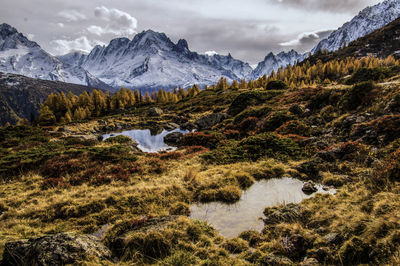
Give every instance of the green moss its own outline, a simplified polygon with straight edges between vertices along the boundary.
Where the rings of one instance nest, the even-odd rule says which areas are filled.
[[[271,133],[264,133],[248,137],[240,141],[229,141],[226,145],[218,147],[218,149],[211,151],[202,155],[202,158],[211,163],[224,164],[232,163],[240,161],[255,161],[263,157],[269,157],[283,160],[291,158],[297,158],[302,154],[298,145],[292,140],[287,138],[283,138]]]
[[[105,140],[106,143],[112,143],[116,144],[114,143],[122,144],[131,143],[132,141],[132,139],[130,137],[122,135],[116,135],[118,136],[111,137]]]

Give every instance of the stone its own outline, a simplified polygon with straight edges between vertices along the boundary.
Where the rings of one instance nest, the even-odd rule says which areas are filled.
[[[304,184],[302,190],[303,192],[307,194],[311,194],[317,191],[317,189],[314,183],[315,182],[309,181],[305,183]]]
[[[201,119],[196,120],[195,123],[198,127],[200,130],[209,129],[221,122],[227,118],[227,115],[223,113],[214,113],[209,115],[199,118]]]
[[[295,234],[288,237],[285,237],[282,239],[282,243],[287,255],[291,258],[296,259],[298,259],[304,256],[306,252],[307,248],[306,249],[307,244],[305,238],[299,234]]]
[[[163,114],[163,110],[157,107],[153,107],[149,109],[148,112],[149,116],[161,116]]]
[[[76,235],[69,233],[61,233],[37,238],[32,238],[28,240],[21,240],[9,242],[5,244],[3,259],[0,265],[57,265],[76,264],[83,260],[95,257],[99,258],[101,260],[111,260],[111,251],[100,242],[96,237],[88,235]]]
[[[171,122],[169,123],[168,123],[164,125],[164,129],[169,131],[173,130],[180,127],[179,126],[179,125],[175,123]]]
[[[330,233],[324,236],[323,237],[324,240],[330,244],[340,244],[341,240],[342,242],[342,237],[337,233]]]
[[[300,264],[300,266],[305,266],[320,265],[317,259],[313,258],[307,258],[303,260]]]
[[[165,143],[178,144],[181,142],[183,135],[183,133],[179,132],[173,132],[168,134],[164,137],[164,141]]]
[[[292,223],[301,220],[301,218],[300,209],[298,205],[291,203],[281,207],[276,207],[266,208],[264,211],[264,215],[267,217],[263,220],[265,224],[278,224],[283,222],[288,223]]]
[[[193,123],[189,122],[185,122],[187,123],[183,123],[180,127],[181,130],[188,130],[190,131],[197,130],[198,127]]]
[[[304,108],[297,104],[293,104],[295,105],[292,105],[289,109],[290,112],[296,115],[300,115],[299,116],[303,115],[304,111]]]

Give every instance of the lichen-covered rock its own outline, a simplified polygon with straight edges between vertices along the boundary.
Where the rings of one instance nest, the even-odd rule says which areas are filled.
[[[159,108],[155,107],[153,107],[149,109],[148,112],[149,116],[161,116],[163,114],[163,110]]]
[[[284,246],[285,251],[289,257],[294,259],[298,259],[304,256],[306,252],[307,248],[307,244],[306,241],[303,236],[296,234],[288,237],[284,237],[282,240],[283,248]]]
[[[201,119],[196,120],[195,123],[198,127],[200,130],[209,129],[221,122],[227,118],[227,115],[223,113],[214,113],[209,115],[199,118]]]
[[[20,240],[6,243],[4,250],[3,259],[0,264],[1,265],[58,265],[75,264],[86,259],[95,257],[101,260],[111,260],[111,251],[101,243],[96,237],[87,235],[75,235],[68,233],[60,233],[53,235],[36,238],[32,238],[28,240]]]
[[[297,221],[301,219],[300,209],[298,205],[291,203],[281,207],[276,207],[266,208],[264,211],[264,215],[267,217],[263,220],[265,224],[278,224],[283,222],[288,223],[292,223]]]

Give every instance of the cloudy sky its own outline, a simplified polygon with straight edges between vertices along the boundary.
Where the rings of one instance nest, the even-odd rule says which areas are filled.
[[[201,53],[212,51],[222,54],[230,53],[235,57],[254,64],[262,60],[267,53],[293,49],[303,52],[310,50],[320,39],[326,37],[332,29],[336,29],[356,15],[362,8],[381,2],[381,0],[221,0],[76,0],[1,0],[0,21],[10,24],[39,44],[47,51],[55,55],[64,54],[72,50],[90,51],[95,44],[107,44],[111,39],[124,36],[131,38],[137,33],[149,29],[166,33],[175,42],[181,38],[188,40],[190,50]]]

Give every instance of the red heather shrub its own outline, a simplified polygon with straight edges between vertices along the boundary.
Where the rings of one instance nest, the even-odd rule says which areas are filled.
[[[112,166],[107,172],[111,177],[114,180],[129,181],[130,176],[130,172],[126,169],[124,168],[120,165],[115,165],[117,166]]]
[[[297,120],[291,120],[282,125],[278,128],[277,128],[275,132],[282,135],[287,135],[292,134],[304,136],[308,137],[311,133],[311,129],[309,126],[302,122]]]
[[[185,156],[184,155],[182,152],[178,151],[171,151],[173,152],[169,152],[157,154],[156,155],[159,159],[164,160],[175,159],[179,159]]]
[[[183,146],[202,146],[210,148],[214,148],[218,145],[220,141],[215,134],[208,134],[204,132],[192,132],[194,133],[190,133],[183,136],[182,143]]]
[[[166,171],[167,167],[165,166],[165,162],[164,162],[158,158],[151,157],[147,157],[147,158],[142,159],[137,163],[140,163],[143,169],[143,172],[160,174]]]
[[[99,175],[94,177],[90,180],[90,184],[95,185],[99,185],[110,184],[112,180],[112,178],[110,176],[106,175]]]
[[[237,130],[231,129],[227,129],[229,130],[225,130],[223,133],[226,137],[228,139],[238,139],[240,135],[240,132]]]
[[[209,150],[209,149],[203,146],[187,146],[189,147],[185,147],[185,154],[189,155],[190,154],[201,153],[208,152]]]
[[[64,156],[58,156],[54,158],[47,161],[42,167],[41,171],[44,176],[49,177],[61,177],[67,174],[70,174],[78,172],[86,168],[84,159],[83,158],[75,159],[71,159],[70,157]]]
[[[372,187],[374,190],[378,189],[388,189],[391,185],[391,183],[398,182],[400,181],[400,148],[388,156],[388,158],[379,166],[375,170],[374,174],[371,179]]]

